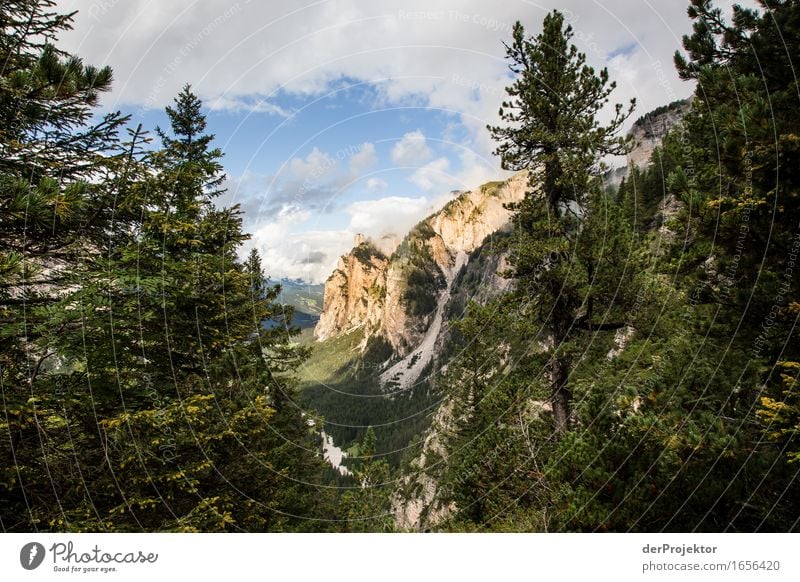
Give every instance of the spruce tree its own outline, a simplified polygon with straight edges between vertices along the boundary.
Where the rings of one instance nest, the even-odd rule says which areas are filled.
[[[142,217],[136,230],[113,241],[107,264],[89,276],[80,292],[81,302],[93,308],[83,315],[82,332],[93,339],[88,373],[97,395],[102,438],[114,451],[107,454],[107,470],[94,474],[93,487],[104,494],[104,505],[95,504],[98,514],[116,530],[261,531],[310,527],[316,508],[308,503],[321,495],[317,485],[322,460],[312,453],[314,444],[298,409],[285,403],[292,401],[292,381],[287,373],[303,356],[290,342],[296,330],[283,321],[283,311],[275,302],[279,291],[267,285],[258,253],[252,253],[247,264],[239,261],[236,254],[245,239],[239,207],[217,208],[213,203],[222,179],[219,150],[211,149],[211,136],[201,134],[206,124],[200,102],[187,86],[167,111],[172,131],[159,130],[163,147],[145,158],[151,170],[137,189],[144,197]],[[284,325],[264,326],[270,318]],[[77,338],[65,338],[64,350]],[[108,277],[119,283],[108,286]]]
[[[0,445],[0,527],[7,531],[274,531],[326,529],[336,516],[330,491],[319,486],[323,466],[313,435],[294,403],[292,372],[306,353],[291,340],[297,332],[277,300],[279,289],[268,284],[257,252],[244,264],[236,255],[245,239],[240,209],[214,206],[223,178],[219,149],[213,149],[199,100],[187,86],[168,110],[169,130],[159,130],[161,149],[151,150],[141,126],[130,130],[127,141],[116,136],[126,119],[115,113],[90,122],[99,93],[110,88],[111,69],[94,69],[51,45],[72,17],[49,12],[53,1],[5,2],[0,9],[0,47],[5,65],[0,86],[0,146],[3,154],[0,163],[0,267],[4,281],[0,289],[0,388],[4,412],[0,428],[7,436]]]
[[[757,444],[755,449],[742,448],[737,476],[741,480],[758,460],[769,466],[769,484],[762,480],[749,493],[748,508],[738,508],[730,519],[737,524],[765,522],[780,530],[796,528],[797,503],[796,469],[791,466],[796,427],[792,386],[796,385],[795,363],[800,360],[796,331],[800,283],[795,273],[800,219],[800,179],[796,170],[800,163],[797,129],[800,124],[800,99],[797,92],[795,55],[800,51],[800,4],[793,0],[760,0],[756,8],[735,7],[729,20],[711,0],[692,0],[688,9],[694,31],[683,39],[685,53],[676,52],[675,61],[680,77],[697,82],[693,107],[684,120],[684,132],[668,145],[679,166],[670,177],[670,186],[682,200],[689,244],[683,252],[681,266],[688,287],[708,314],[702,321],[704,335],[729,347],[740,356],[730,360],[743,377],[734,388],[720,386],[719,400],[736,402],[736,414],[725,414],[738,424],[743,441]]]
[[[795,1],[771,0],[759,1],[761,10],[735,6],[730,23],[710,0],[692,0],[688,12],[693,21],[693,33],[684,37],[685,55],[676,51],[675,60],[681,78],[698,81],[694,107],[686,119],[683,143],[673,148],[683,167],[672,176],[673,187],[696,218],[693,224],[709,252],[688,265],[717,299],[755,320],[765,320],[779,299],[778,327],[760,342],[760,330],[754,329],[750,341],[759,341],[761,355],[778,356],[785,345],[793,347],[796,342],[785,343],[795,321],[787,307],[798,298],[798,277],[785,277],[800,218],[800,178],[796,170],[800,163],[797,129],[800,124],[800,112],[794,58],[800,50],[800,5]],[[713,252],[717,272],[727,273],[730,280],[719,286],[713,271],[697,266]],[[800,351],[792,349],[781,355],[790,360],[800,359]]]

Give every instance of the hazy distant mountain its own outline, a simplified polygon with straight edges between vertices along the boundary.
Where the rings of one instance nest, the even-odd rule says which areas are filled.
[[[283,304],[294,308],[293,324],[305,329],[315,327],[322,311],[324,284],[311,284],[300,279],[292,279],[284,278],[280,280],[281,290],[279,301]]]

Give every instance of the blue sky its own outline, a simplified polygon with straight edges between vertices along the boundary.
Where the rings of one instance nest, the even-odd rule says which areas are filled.
[[[638,100],[637,116],[664,103],[690,95],[693,87],[676,79],[671,56],[690,27],[684,3],[617,0],[508,1],[496,4],[478,0],[393,1],[383,0],[250,1],[196,0],[59,0],[61,9],[81,11],[61,44],[94,65],[111,65],[115,72],[115,89],[103,99],[103,107],[131,113],[148,128],[167,124],[162,110],[188,81],[206,104],[209,130],[225,153],[228,192],[223,203],[240,202],[246,213],[245,226],[273,278],[290,275],[321,283],[330,273],[340,255],[350,249],[354,234],[362,231],[388,250],[407,229],[452,197],[451,191],[475,188],[487,180],[503,177],[485,125],[495,123],[508,78],[502,41],[508,40],[514,20],[521,19],[530,33],[536,33],[546,12],[558,6],[576,31],[573,41],[595,67],[607,67],[618,85],[614,101]]]

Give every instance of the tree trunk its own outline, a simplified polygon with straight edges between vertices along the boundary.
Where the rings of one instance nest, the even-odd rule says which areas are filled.
[[[550,376],[551,374],[551,397],[555,431],[558,438],[566,433],[569,427],[571,393],[567,386],[567,381],[569,369],[569,363],[563,358],[554,357],[551,363]]]

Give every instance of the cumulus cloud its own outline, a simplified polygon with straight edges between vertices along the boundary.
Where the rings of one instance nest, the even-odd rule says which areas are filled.
[[[255,218],[268,220],[286,208],[299,209],[306,211],[330,211],[337,196],[340,192],[340,175],[338,159],[314,147],[306,157],[292,157],[277,176],[260,176],[253,172],[248,172],[239,180],[231,179],[230,183],[234,186],[233,192],[236,196],[231,199],[240,201],[246,213],[246,225]]]
[[[662,104],[667,98],[688,96],[692,85],[679,81],[672,65],[672,53],[680,47],[680,37],[691,29],[685,2],[633,3],[628,0],[546,0],[535,3],[519,0],[489,4],[482,0],[440,0],[433,4],[423,0],[359,2],[355,0],[319,2],[288,0],[230,2],[226,0],[174,0],[162,3],[151,0],[102,1],[58,0],[62,11],[80,10],[73,30],[63,38],[65,48],[76,51],[89,62],[114,66],[116,80],[113,94],[105,99],[106,107],[160,108],[169,103],[186,81],[191,82],[201,97],[218,109],[265,111],[283,116],[292,113],[276,103],[282,94],[316,95],[345,79],[375,84],[380,102],[387,105],[422,106],[453,113],[474,134],[476,151],[483,155],[492,151],[484,124],[495,121],[498,104],[508,80],[502,41],[508,41],[514,21],[521,20],[531,34],[537,32],[544,15],[553,8],[560,8],[575,31],[574,42],[594,67],[609,66],[620,84],[614,98],[620,102],[638,96],[642,112]],[[720,5],[727,8],[734,0],[721,0]]]
[[[399,166],[417,166],[424,163],[431,158],[433,154],[427,143],[426,137],[421,130],[417,130],[404,134],[402,138],[394,145],[391,151],[391,159],[393,163]]]
[[[303,265],[313,265],[320,264],[324,262],[326,258],[326,254],[320,251],[311,251],[305,256],[301,257],[297,263]]]
[[[251,232],[262,225],[287,214],[309,216],[314,212],[328,212],[334,208],[334,203],[341,190],[335,182],[335,172],[332,159],[326,153],[315,150],[304,158],[294,158],[287,163],[288,170],[279,175],[263,175],[249,170],[239,177],[227,176],[224,187],[227,191],[214,202],[219,207],[227,207],[238,203],[244,213],[244,226],[246,231]]]
[[[426,164],[414,172],[409,179],[413,183],[424,191],[440,190],[449,188],[458,181],[450,172],[450,161],[445,157],[440,157]]]
[[[368,142],[361,145],[356,153],[352,154],[349,161],[349,171],[352,177],[357,177],[361,176],[366,172],[371,169],[377,164],[378,160],[374,144]]]
[[[640,113],[691,93],[692,85],[679,81],[672,65],[672,53],[679,48],[681,35],[691,30],[684,2],[632,3],[628,0],[606,0],[588,3],[582,0],[546,0],[538,3],[516,0],[488,5],[484,0],[440,0],[433,5],[423,0],[358,2],[354,0],[298,3],[294,0],[232,3],[226,0],[176,0],[158,3],[151,0],[102,1],[58,0],[62,11],[79,10],[73,31],[66,34],[62,44],[94,64],[110,64],[115,72],[114,92],[103,98],[106,108],[163,108],[188,80],[214,110],[263,112],[290,117],[296,112],[286,107],[281,97],[319,95],[344,82],[366,83],[375,88],[375,107],[422,107],[444,112],[465,129],[472,150],[480,157],[489,157],[494,147],[484,126],[497,122],[497,110],[509,79],[502,42],[509,39],[514,21],[521,20],[530,34],[536,33],[546,12],[558,7],[576,32],[573,40],[594,68],[607,66],[619,85],[613,99],[623,103],[636,96]],[[396,164],[421,165],[434,158],[421,131],[408,133],[397,145],[392,157]],[[734,0],[721,0],[722,7],[729,7]]]
[[[292,173],[297,179],[304,180],[318,180],[336,167],[337,163],[328,153],[321,151],[315,146],[305,159],[301,158],[295,158],[290,161],[289,166]]]
[[[378,199],[353,202],[343,210],[350,217],[346,228],[335,230],[306,230],[301,227],[309,221],[310,213],[296,208],[286,207],[273,218],[256,226],[251,240],[246,248],[256,247],[261,253],[266,270],[275,279],[283,277],[301,278],[313,283],[324,282],[332,271],[339,257],[352,249],[355,234],[360,233],[366,235],[385,252],[390,253],[408,230],[429,214],[442,206],[448,198],[447,194],[431,197],[412,197],[390,196]]]
[[[511,172],[498,171],[493,158],[479,155],[475,151],[465,148],[459,152],[458,156],[460,164],[460,170],[455,174],[454,179],[451,185],[454,189],[463,190],[469,190],[474,188],[489,181],[510,177]]]
[[[365,234],[380,250],[387,254],[391,254],[408,231],[421,220],[443,206],[450,197],[449,193],[429,197],[425,196],[415,197],[389,196],[374,200],[358,201],[348,206],[345,210],[350,216],[348,232]]]
[[[352,248],[353,233],[348,230],[296,230],[298,215],[293,212],[289,212],[255,230],[246,248],[256,247],[261,255],[266,273],[273,279],[279,279],[283,277],[300,278],[312,283],[323,283],[330,274],[339,256]]]
[[[213,111],[225,111],[237,113],[265,113],[285,118],[290,117],[292,112],[280,106],[265,99],[256,97],[229,97],[220,95],[211,99],[207,104],[208,108]]]
[[[430,208],[431,203],[429,199],[425,197],[412,198],[406,197],[391,196],[375,200],[358,201],[350,205],[346,210],[351,215],[350,226],[351,231],[365,234],[374,237],[378,237],[386,231],[387,225],[391,225],[394,230],[405,232],[418,222]]]
[[[690,28],[685,2],[631,2],[627,0],[545,0],[535,3],[519,0],[489,4],[482,0],[407,0],[401,3],[392,0],[320,2],[285,0],[231,2],[227,0],[107,1],[58,0],[59,11],[79,10],[73,29],[59,43],[94,65],[112,65],[116,78],[113,92],[102,99],[105,108],[137,111],[164,107],[187,81],[213,110],[264,113],[290,119],[298,113],[286,105],[285,97],[315,97],[342,83],[366,83],[375,89],[373,108],[418,107],[441,112],[454,126],[462,151],[456,151],[453,164],[432,151],[421,129],[405,134],[394,146],[390,154],[394,164],[416,167],[410,181],[426,195],[401,201],[389,198],[373,201],[373,207],[351,206],[350,224],[341,230],[300,230],[311,213],[328,207],[345,181],[364,175],[374,164],[374,146],[364,148],[344,161],[319,150],[289,161],[285,172],[273,167],[229,181],[228,201],[241,202],[253,222],[254,241],[275,273],[323,280],[338,255],[350,248],[354,227],[375,228],[378,221],[367,216],[371,212],[394,225],[398,215],[414,221],[414,211],[422,213],[443,190],[471,188],[500,173],[486,125],[497,123],[497,109],[509,80],[502,41],[508,41],[514,21],[519,20],[535,35],[546,12],[560,8],[575,31],[574,42],[595,68],[607,66],[619,86],[612,97],[616,103],[638,98],[638,114],[691,93],[692,85],[679,81],[672,65],[672,55]],[[367,177],[366,190],[379,193],[386,185],[380,178]],[[734,0],[719,2],[727,9]]]

